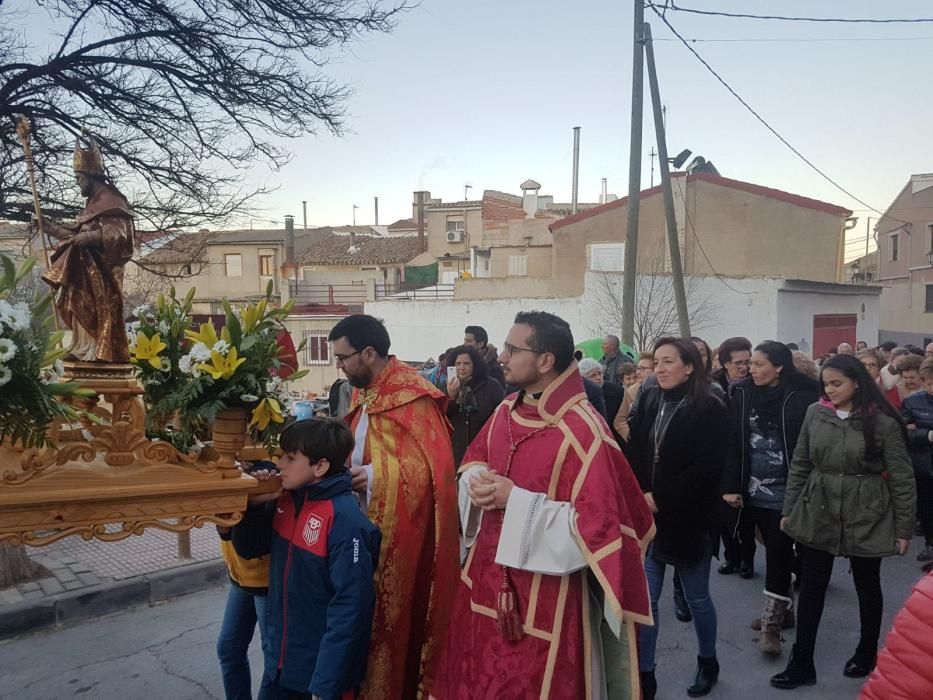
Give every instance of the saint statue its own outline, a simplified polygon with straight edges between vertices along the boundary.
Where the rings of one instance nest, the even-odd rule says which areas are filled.
[[[134,249],[134,215],[125,197],[117,189],[106,174],[101,153],[96,142],[88,133],[83,132],[84,147],[79,138],[74,151],[74,168],[77,185],[87,199],[84,209],[72,223],[57,225],[40,216],[39,223],[41,232],[61,241],[50,258],[50,266],[41,277],[55,290],[55,305],[59,317],[72,332],[72,342],[68,359],[90,362],[126,363],[130,359],[124,324],[122,284],[124,265],[131,259]]]

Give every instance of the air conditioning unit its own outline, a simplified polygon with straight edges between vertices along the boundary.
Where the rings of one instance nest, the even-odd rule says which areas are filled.
[[[451,230],[446,233],[448,243],[459,243],[463,242],[464,235],[462,230]]]

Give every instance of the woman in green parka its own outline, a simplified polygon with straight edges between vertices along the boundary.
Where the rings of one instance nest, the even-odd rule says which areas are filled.
[[[875,664],[882,617],[883,601],[880,579],[881,558],[894,554],[905,555],[914,528],[915,484],[912,466],[906,447],[906,429],[900,416],[888,403],[858,358],[839,354],[824,363],[821,372],[823,399],[808,409],[790,466],[780,527],[796,541],[802,558],[796,641],[786,670],[770,678],[772,686],[788,689],[817,682],[813,658],[817,633],[835,556],[849,557],[859,604],[860,640],[855,652],[842,673],[852,678],[868,675]]]

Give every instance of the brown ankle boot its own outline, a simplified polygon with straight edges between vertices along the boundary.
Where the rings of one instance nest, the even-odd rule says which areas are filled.
[[[780,655],[782,651],[782,644],[781,629],[785,614],[789,604],[787,600],[775,598],[767,594],[764,609],[762,616],[759,640],[759,648],[762,653],[770,655]]]
[[[789,606],[786,610],[782,624],[782,629],[793,629],[795,626],[795,614],[793,606]],[[750,627],[753,631],[761,631],[761,618],[757,617],[751,622]]]

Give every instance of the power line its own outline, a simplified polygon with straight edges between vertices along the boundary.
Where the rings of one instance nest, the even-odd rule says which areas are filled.
[[[933,23],[933,18],[848,18],[763,15],[699,9],[676,6],[673,1],[669,5],[665,3],[664,9],[693,14],[708,16],[716,16],[740,19],[771,20],[802,22],[864,24],[899,24],[922,23]],[[648,6],[657,12],[655,3],[648,1]]]
[[[847,42],[881,42],[928,41],[933,40],[933,36],[919,36],[915,37],[848,37],[786,38],[686,38],[685,40],[691,43],[806,43]],[[678,41],[673,38],[655,38],[654,41]]]
[[[671,24],[664,15],[654,4],[650,3],[650,7],[666,26],[708,71],[765,127],[789,149],[813,170],[835,187],[855,201],[861,204],[870,210],[883,215],[884,213],[856,196],[837,182],[805,156],[774,128],[720,76],[718,72],[703,58]]]

